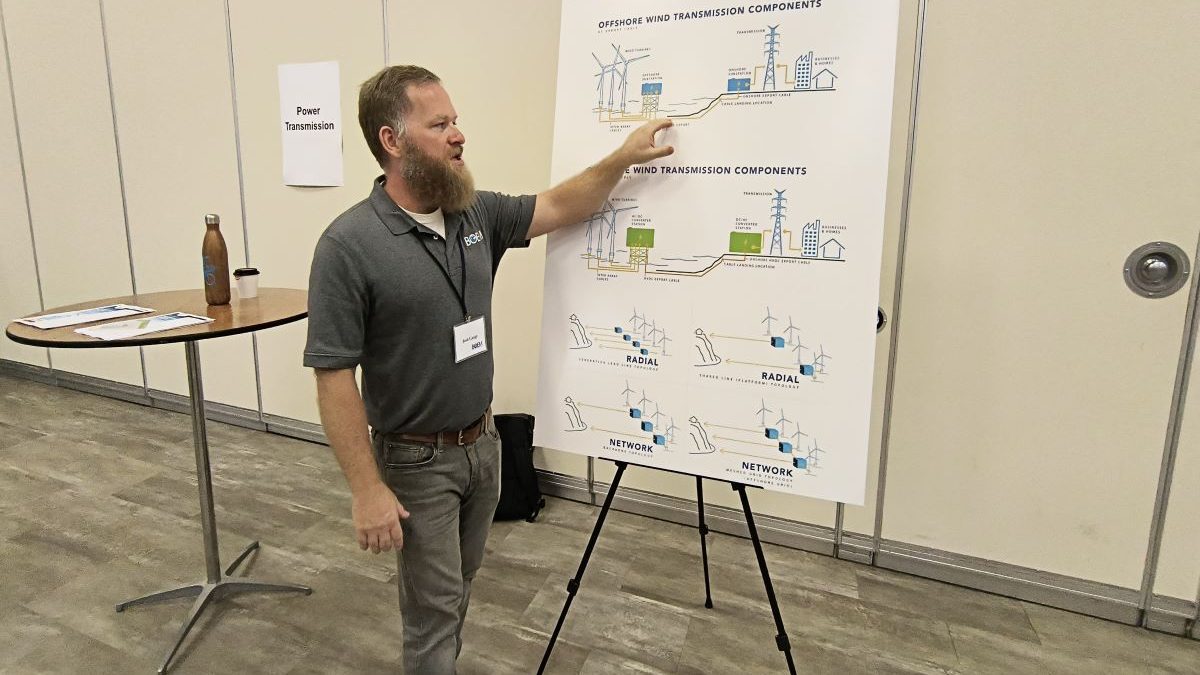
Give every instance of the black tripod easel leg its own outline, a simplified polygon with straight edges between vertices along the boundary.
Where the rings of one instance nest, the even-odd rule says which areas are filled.
[[[745,485],[733,483],[733,489],[739,493],[748,528],[754,547],[777,630],[776,642],[779,649],[784,653],[789,671],[793,675],[797,673],[790,649],[790,642],[783,624],[782,618],[768,570],[766,560],[754,521],[747,494]]]
[[[604,503],[586,548],[575,577],[570,580],[567,585],[568,595],[559,618],[548,643],[538,670],[538,675],[543,675],[560,632],[564,624],[568,611],[579,588],[581,580],[606,518],[610,510],[613,499],[627,463],[616,461],[617,470],[613,480],[609,487]]]
[[[707,550],[706,538],[709,532],[704,519],[704,503],[703,494],[702,477],[696,476],[698,515],[698,527],[700,535],[706,596],[705,607],[711,609],[713,606],[710,581],[709,564]]]

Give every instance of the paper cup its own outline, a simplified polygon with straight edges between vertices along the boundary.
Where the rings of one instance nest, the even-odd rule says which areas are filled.
[[[257,297],[259,275],[259,271],[254,268],[238,268],[234,273],[240,299],[251,299]]]

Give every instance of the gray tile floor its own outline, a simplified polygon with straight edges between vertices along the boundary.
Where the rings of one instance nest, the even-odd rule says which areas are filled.
[[[0,376],[0,671],[7,673],[153,672],[189,606],[180,601],[114,613],[113,603],[167,586],[202,580],[203,564],[189,420],[186,416]],[[225,563],[253,538],[265,546],[246,568],[252,578],[309,584],[313,596],[242,596],[219,604],[185,646],[175,673],[358,673],[399,671],[400,644],[393,557],[361,553],[353,542],[346,488],[327,447],[219,424],[209,424],[217,515]],[[798,551],[767,545],[767,555],[800,673],[1200,673],[1200,643]],[[750,542],[721,534],[710,537],[715,609],[705,610],[697,535],[693,529],[621,513],[611,514],[550,666],[553,673],[785,673]],[[489,555],[475,586],[460,673],[534,673],[598,511],[586,505],[552,498],[539,523],[497,523],[489,540]]]

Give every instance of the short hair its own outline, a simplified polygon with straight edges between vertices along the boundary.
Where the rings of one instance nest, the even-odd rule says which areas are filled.
[[[398,135],[404,134],[404,116],[411,111],[412,105],[407,92],[408,86],[440,83],[438,76],[423,67],[412,65],[397,65],[384,68],[362,84],[359,91],[358,112],[359,123],[369,148],[381,167],[386,165],[388,156],[379,139],[379,128],[386,126],[392,127]]]

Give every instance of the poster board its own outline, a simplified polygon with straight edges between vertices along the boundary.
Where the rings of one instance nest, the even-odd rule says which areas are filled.
[[[670,118],[675,124],[658,138],[676,147],[676,154],[628,171],[601,210],[584,223],[553,233],[548,241],[535,443],[540,446],[753,485],[778,491],[855,504],[864,503],[899,2],[827,0],[745,4],[704,0],[564,0],[562,15],[552,178],[557,183],[585,169],[618,146],[630,131],[649,120]]]

